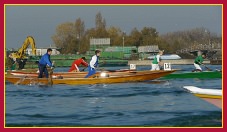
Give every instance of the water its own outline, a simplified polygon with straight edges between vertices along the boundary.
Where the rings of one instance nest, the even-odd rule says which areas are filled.
[[[106,84],[90,85],[68,86],[70,85],[55,85],[51,87],[30,86],[14,85],[6,82],[6,104],[5,123],[7,127],[70,127],[109,126],[113,127],[122,126],[128,126],[132,127],[136,126],[153,127],[190,127],[194,126],[203,127],[222,127],[222,110],[194,96],[183,89],[183,86],[190,85],[206,88],[211,88],[222,89],[222,79],[176,79],[174,80],[156,80],[147,82],[133,83]],[[176,65],[172,68],[182,69],[190,71],[193,66],[191,65]],[[142,70],[150,69],[150,66],[137,66],[137,69]],[[56,68],[55,71],[67,71],[69,68]],[[216,66],[208,66],[212,69],[221,69],[220,65]],[[107,68],[104,69],[113,69],[128,68],[126,67],[121,67]]]

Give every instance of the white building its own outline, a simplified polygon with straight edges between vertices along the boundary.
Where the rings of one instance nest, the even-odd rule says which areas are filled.
[[[159,48],[158,45],[151,45],[149,46],[139,46],[138,48],[138,52],[141,53],[158,53],[159,52]]]
[[[48,48],[37,48],[36,51],[36,55],[40,56],[44,55],[47,51]],[[57,55],[61,53],[55,49],[57,49],[58,48],[54,47],[51,47],[52,51],[52,55]],[[33,49],[30,48],[26,49],[27,54],[30,55],[34,55],[32,54],[32,50]]]

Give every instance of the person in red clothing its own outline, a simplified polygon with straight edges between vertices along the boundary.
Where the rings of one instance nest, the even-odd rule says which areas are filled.
[[[84,61],[87,59],[84,57],[81,58],[76,60],[72,63],[71,67],[68,72],[80,72],[79,67],[78,69],[79,65],[83,64],[81,65],[84,65],[86,67],[88,67],[88,63]]]

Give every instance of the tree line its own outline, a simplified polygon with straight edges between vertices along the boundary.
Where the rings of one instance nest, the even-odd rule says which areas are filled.
[[[90,45],[90,38],[110,38],[111,46],[122,46],[123,40],[124,38],[124,46],[139,46],[158,45],[160,49],[164,49],[166,53],[175,53],[177,50],[194,45],[205,44],[214,43],[212,44],[222,43],[222,37],[210,32],[210,31],[203,27],[196,28],[187,30],[172,32],[161,35],[159,33],[154,27],[145,27],[140,30],[134,27],[128,35],[118,27],[112,26],[106,28],[106,20],[102,16],[100,12],[98,12],[95,17],[95,27],[85,30],[85,25],[81,18],[77,18],[75,22],[67,22],[60,24],[56,27],[56,31],[52,38],[53,41],[57,48],[61,49],[61,54],[67,54],[69,53],[74,54],[78,52],[83,54],[89,51]]]

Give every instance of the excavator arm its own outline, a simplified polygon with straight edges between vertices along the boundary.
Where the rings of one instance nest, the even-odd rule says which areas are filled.
[[[22,46],[17,52],[12,54],[13,56],[13,58],[23,59],[26,58],[25,53],[25,52],[29,45],[31,45],[33,55],[36,55],[36,47],[34,38],[32,36],[28,36],[25,40]]]
[[[26,64],[27,58],[25,54],[25,52],[29,45],[31,45],[33,55],[36,55],[36,47],[34,38],[32,36],[28,36],[25,40],[22,46],[17,52],[13,53],[12,54],[13,59],[17,61],[16,62],[19,64],[19,68],[17,69],[23,69],[25,64]]]

